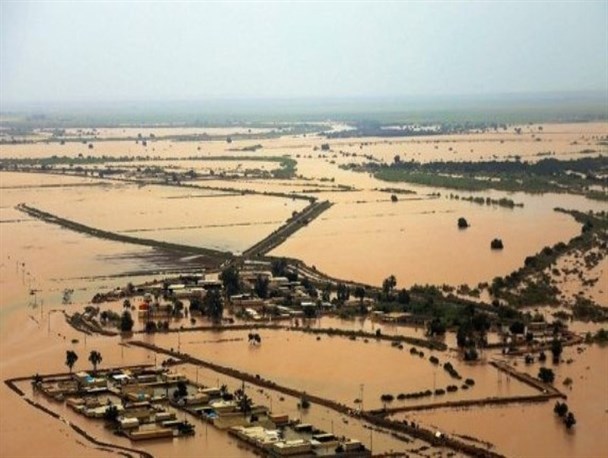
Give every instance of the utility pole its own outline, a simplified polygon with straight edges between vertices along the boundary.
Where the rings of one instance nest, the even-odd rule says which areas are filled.
[[[363,400],[364,392],[364,384],[360,384],[360,398],[359,396],[360,402],[360,409],[362,413],[364,410],[364,404]]]

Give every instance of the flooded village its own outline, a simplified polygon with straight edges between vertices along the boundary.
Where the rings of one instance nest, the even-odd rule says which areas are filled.
[[[607,2],[20,2],[0,1],[0,458],[128,458],[365,457],[597,458],[608,451],[608,94]]]

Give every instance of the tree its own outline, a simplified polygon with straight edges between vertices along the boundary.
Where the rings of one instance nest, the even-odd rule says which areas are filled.
[[[458,228],[463,229],[470,227],[467,221],[464,217],[460,217],[458,220]]]
[[[257,333],[249,333],[248,336],[248,342],[253,345],[257,345],[261,344],[261,336]]]
[[[317,313],[317,307],[313,306],[305,306],[307,307],[303,307],[303,312],[305,317],[310,319],[316,317]]]
[[[391,202],[398,202],[398,198],[397,195],[393,194],[391,196]]]
[[[206,314],[209,317],[215,322],[220,322],[222,318],[223,314],[223,301],[220,292],[212,289],[208,291],[203,300],[203,307]]]
[[[236,294],[241,291],[240,282],[240,278],[238,269],[234,266],[231,265],[222,271],[220,275],[220,279],[223,283],[223,285],[227,295],[230,296]]]
[[[444,335],[446,331],[446,328],[443,322],[438,318],[434,318],[434,319],[430,321],[427,325],[427,335],[431,336],[440,335]]]
[[[553,357],[553,363],[555,364],[559,363],[561,354],[562,354],[563,349],[561,341],[555,338],[554,338],[551,345],[551,350]]]
[[[202,312],[203,308],[204,308],[202,298],[198,295],[194,295],[190,297],[190,303],[189,308],[191,315],[193,311],[197,311]]]
[[[101,353],[95,350],[91,350],[88,360],[90,361],[93,366],[94,370],[95,373],[97,370],[97,365],[101,363],[103,359]]]
[[[484,333],[489,329],[491,325],[490,320],[488,315],[484,313],[478,313],[473,315],[471,322],[474,330],[478,332]]]
[[[394,275],[390,275],[390,276],[386,278],[383,282],[382,288],[385,298],[389,299],[390,298],[392,297],[392,292],[397,283],[396,278]]]
[[[73,367],[78,359],[78,356],[75,351],[69,350],[67,351],[66,352],[66,361],[65,363],[69,368],[71,374]]]
[[[546,367],[541,367],[538,374],[538,377],[543,383],[552,384],[555,378],[555,375],[552,369],[544,368]]]
[[[182,380],[181,380],[177,382],[177,387],[174,393],[174,397],[177,398],[182,398],[187,396],[188,395],[188,391],[186,382]]]
[[[558,401],[555,405],[554,407],[554,411],[559,417],[563,417],[567,414],[569,410],[567,405],[566,403],[562,403]]]
[[[111,424],[116,424],[118,421],[119,414],[117,406],[113,404],[110,404],[106,409],[103,415],[105,421]]]
[[[244,416],[246,416],[252,411],[253,401],[246,394],[243,389],[239,389],[234,392],[236,398],[238,407],[243,413]]]
[[[470,342],[470,337],[472,332],[471,325],[467,322],[460,325],[458,329],[456,337],[457,341],[457,347],[462,348],[469,346]]]
[[[129,310],[124,310],[123,315],[122,313],[120,324],[120,328],[122,332],[131,332],[134,325],[134,323],[133,319]]]
[[[491,241],[491,249],[494,250],[502,250],[504,247],[503,243],[501,239],[496,238]]]
[[[526,335],[526,342],[529,344],[533,342],[534,338],[534,334],[531,332],[527,332]]]
[[[128,309],[132,308],[131,307],[131,303],[129,299],[125,299],[123,302],[123,308]]]
[[[509,329],[512,334],[523,334],[525,330],[525,326],[523,322],[519,321],[515,321],[510,325]]]
[[[410,296],[407,290],[403,288],[398,292],[397,298],[397,302],[403,305],[408,305],[410,302]]]
[[[356,286],[354,292],[354,296],[360,300],[361,303],[365,297],[366,293],[366,292],[365,288],[361,286]]]
[[[266,276],[258,275],[255,280],[254,289],[255,292],[258,297],[264,299],[268,297],[268,292],[269,280]]]
[[[464,360],[467,361],[475,361],[477,360],[479,355],[478,354],[477,350],[474,348],[469,348],[465,350],[464,355]]]
[[[573,413],[571,412],[569,412],[565,418],[564,421],[564,423],[568,429],[569,429],[576,424],[576,420]]]
[[[155,321],[147,321],[145,325],[145,332],[149,334],[155,333],[157,331],[158,327]]]
[[[271,264],[271,270],[274,277],[282,277],[286,275],[287,262],[284,258],[280,258],[282,259],[273,260]]]
[[[399,155],[395,155],[394,158],[394,162],[395,164],[399,164],[401,161],[401,159]]]
[[[183,302],[177,299],[173,299],[173,315],[178,317],[182,315],[184,311],[184,306]]]
[[[337,286],[337,298],[340,303],[342,303],[349,299],[350,295],[350,289],[346,285],[342,283],[338,283]]]
[[[321,297],[323,301],[329,301],[332,289],[332,286],[330,282],[327,282],[324,287],[322,291]]]

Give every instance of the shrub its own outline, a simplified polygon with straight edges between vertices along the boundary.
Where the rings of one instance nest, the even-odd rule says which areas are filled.
[[[552,384],[555,378],[555,375],[552,369],[544,368],[546,367],[541,367],[538,374],[538,377],[542,382]]]
[[[494,250],[501,250],[504,248],[503,243],[501,239],[496,238],[491,241],[491,249]]]

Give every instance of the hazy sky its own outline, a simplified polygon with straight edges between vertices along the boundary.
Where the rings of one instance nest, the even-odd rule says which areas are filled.
[[[21,103],[206,99],[210,98],[335,97],[490,93],[577,90],[608,91],[608,1],[546,2],[397,2],[389,3],[265,2],[178,3],[60,2],[13,2],[1,0],[0,86],[2,109]]]

